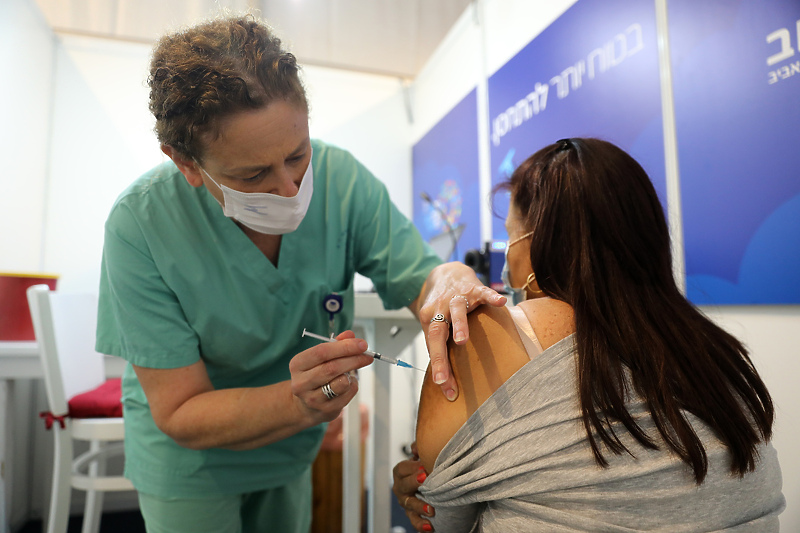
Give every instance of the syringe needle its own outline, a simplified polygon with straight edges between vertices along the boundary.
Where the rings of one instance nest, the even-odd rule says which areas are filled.
[[[425,372],[425,370],[416,367],[412,365],[401,360],[398,360],[398,366],[406,367],[407,368],[411,368],[418,371]]]

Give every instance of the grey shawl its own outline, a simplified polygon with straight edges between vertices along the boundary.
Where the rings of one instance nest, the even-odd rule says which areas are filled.
[[[574,336],[561,340],[520,369],[479,408],[445,446],[420,490],[421,498],[435,507],[436,515],[431,521],[437,533],[480,531],[491,532],[625,532],[642,531],[695,532],[728,531],[765,533],[779,531],[778,516],[785,506],[776,452],[770,444],[762,445],[756,470],[741,478],[731,475],[729,453],[702,421],[688,415],[705,447],[709,466],[705,482],[697,487],[691,469],[662,445],[660,450],[648,450],[639,445],[620,424],[613,428],[634,456],[603,453],[611,466],[601,469],[594,460],[581,419],[577,393]],[[659,436],[642,400],[634,396],[627,405],[638,423],[655,439]]]

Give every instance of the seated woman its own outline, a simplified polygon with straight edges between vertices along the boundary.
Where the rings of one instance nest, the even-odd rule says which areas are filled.
[[[525,161],[502,187],[512,194],[507,226],[506,272],[515,297],[516,307],[479,309],[469,315],[470,340],[463,347],[450,343],[449,354],[461,395],[451,404],[427,377],[421,395],[417,432],[418,460],[405,461],[395,467],[395,492],[417,530],[445,532],[680,531],[779,531],[778,514],[785,508],[779,463],[770,441],[774,414],[771,398],[741,343],[705,317],[683,297],[673,278],[669,233],[661,205],[646,173],[630,156],[612,144],[594,139],[566,139],[544,148]]]

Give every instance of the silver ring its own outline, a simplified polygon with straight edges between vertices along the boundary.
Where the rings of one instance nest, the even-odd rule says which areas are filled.
[[[458,298],[462,298],[465,302],[466,304],[466,308],[469,309],[470,305],[469,301],[467,297],[463,295],[455,295],[451,298],[451,302],[454,299]]]
[[[448,324],[449,326],[449,322],[445,317],[445,315],[441,313],[437,313],[430,321],[430,323],[437,322],[443,322]]]
[[[328,400],[332,400],[338,396],[332,389],[329,381],[329,383],[324,384],[321,388],[322,391]]]

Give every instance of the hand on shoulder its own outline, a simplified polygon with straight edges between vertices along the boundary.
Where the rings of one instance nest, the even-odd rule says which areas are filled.
[[[451,340],[448,345],[448,354],[459,391],[458,397],[452,403],[446,399],[432,379],[429,366],[422,389],[417,425],[417,442],[420,458],[426,470],[430,472],[441,450],[464,423],[506,380],[530,360],[520,339],[507,308],[483,305],[468,315],[470,337],[464,345],[457,345]]]

